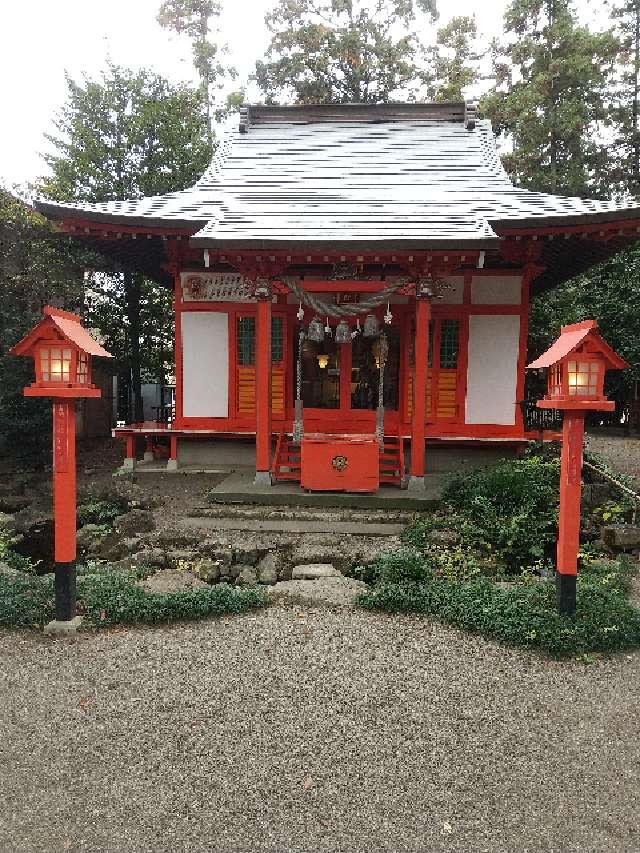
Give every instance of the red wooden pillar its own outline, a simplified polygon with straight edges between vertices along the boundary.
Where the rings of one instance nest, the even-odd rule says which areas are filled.
[[[574,614],[576,607],[576,582],[580,532],[581,500],[581,475],[582,467],[585,412],[569,410],[564,415],[561,463],[559,526],[557,553],[558,608],[562,614]]]
[[[170,434],[170,453],[169,458],[167,462],[167,470],[174,471],[178,470],[178,461],[177,457],[178,441],[178,437],[174,434]]]
[[[272,441],[271,420],[271,290],[267,293],[259,295],[257,307],[256,350],[256,370],[255,374],[256,390],[256,467],[255,483],[260,485],[271,484],[271,447]]]
[[[415,368],[413,388],[413,403],[411,449],[411,474],[409,482],[409,490],[424,490],[425,460],[425,440],[426,396],[429,341],[429,330],[431,314],[431,307],[429,299],[417,296],[416,301],[415,347]]]
[[[75,398],[53,398],[53,499],[54,521],[54,554],[56,577],[55,593],[56,619],[60,621],[71,621],[75,615],[76,505],[76,431]]]

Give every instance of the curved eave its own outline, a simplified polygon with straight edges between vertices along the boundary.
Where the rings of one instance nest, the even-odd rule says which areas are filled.
[[[603,226],[609,224],[614,224],[619,228],[624,222],[631,226],[640,226],[640,205],[623,209],[599,212],[557,216],[541,216],[513,219],[501,219],[489,220],[491,227],[501,236],[517,235],[524,232],[528,235],[533,234],[560,233],[566,228],[575,229],[586,228],[590,226]]]
[[[202,237],[195,236],[189,240],[190,247],[222,250],[226,249],[272,251],[309,249],[315,251],[341,250],[352,253],[360,249],[371,252],[374,247],[376,251],[393,250],[415,250],[485,251],[498,250],[501,241],[495,238],[471,239],[434,239],[430,237],[405,239],[381,239],[377,237],[356,237],[346,240],[315,240],[291,238],[267,239],[263,238],[249,239],[238,239]]]
[[[152,229],[160,233],[170,233],[193,234],[206,225],[208,220],[188,220],[184,219],[114,214],[56,204],[51,202],[35,201],[33,205],[35,210],[52,220],[73,222],[94,223],[101,225],[111,225],[115,227],[132,228],[139,230]]]

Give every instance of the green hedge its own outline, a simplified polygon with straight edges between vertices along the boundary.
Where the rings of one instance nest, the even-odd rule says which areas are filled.
[[[443,491],[443,500],[449,512],[457,517],[451,519],[452,528],[460,531],[466,542],[496,556],[510,572],[517,572],[540,561],[556,536],[559,498],[559,462],[536,456],[502,461],[496,465],[475,471],[460,472],[450,478]]]
[[[234,587],[222,584],[196,590],[159,594],[150,594],[135,583],[136,577],[134,573],[104,572],[89,574],[79,578],[79,592],[83,601],[87,621],[95,626],[117,624],[154,623],[197,619],[241,612],[267,605],[267,597],[263,589],[258,587]]]
[[[41,627],[54,618],[55,606],[54,580],[53,575],[38,576],[34,574],[23,572],[12,574],[0,573],[0,626],[9,627]]]
[[[398,574],[397,554],[390,572],[385,572],[384,565],[380,565],[378,585],[357,599],[360,605],[369,609],[397,612],[415,612],[433,616],[446,623],[468,631],[477,632],[506,644],[537,648],[555,656],[577,655],[640,647],[640,611],[630,605],[627,598],[630,580],[634,570],[630,562],[594,564],[581,572],[578,578],[578,609],[575,618],[561,617],[556,610],[555,583],[551,581],[500,587],[485,578],[464,582],[436,578],[427,572],[422,582],[409,580],[397,581],[385,579]],[[415,563],[411,563],[410,573],[415,573]]]
[[[223,584],[191,591],[177,592],[159,595],[149,593],[135,584],[136,574],[104,570],[97,572],[80,572],[77,581],[77,591],[87,624],[97,627],[117,624],[154,623],[197,619],[246,611],[267,605],[267,596],[262,588],[248,587],[238,588]],[[55,618],[54,575],[37,576],[29,573],[19,572],[15,574],[0,574],[0,625],[7,627],[40,627]]]

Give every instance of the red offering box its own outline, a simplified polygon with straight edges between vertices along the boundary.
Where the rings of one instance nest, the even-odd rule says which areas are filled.
[[[301,445],[301,487],[312,491],[376,492],[379,487],[380,446],[376,437],[369,435],[311,435],[304,436]]]

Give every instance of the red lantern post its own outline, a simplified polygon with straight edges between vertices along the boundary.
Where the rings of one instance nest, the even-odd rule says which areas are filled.
[[[102,391],[91,384],[91,356],[112,357],[89,334],[82,326],[78,315],[45,306],[43,320],[10,351],[15,355],[34,358],[35,381],[24,389],[25,396],[53,398],[53,488],[56,621],[51,630],[68,628],[74,624],[75,609],[76,511],[76,432],[75,399],[100,397]]]
[[[529,369],[548,368],[548,390],[544,398],[537,403],[537,407],[564,411],[560,490],[560,505],[557,552],[557,595],[559,612],[564,615],[574,615],[576,608],[576,586],[580,530],[581,484],[585,412],[590,411],[613,411],[616,405],[604,396],[604,378],[607,369],[623,369],[628,366],[601,337],[597,330],[597,322],[591,320],[562,327],[560,336],[545,353],[529,365]]]

